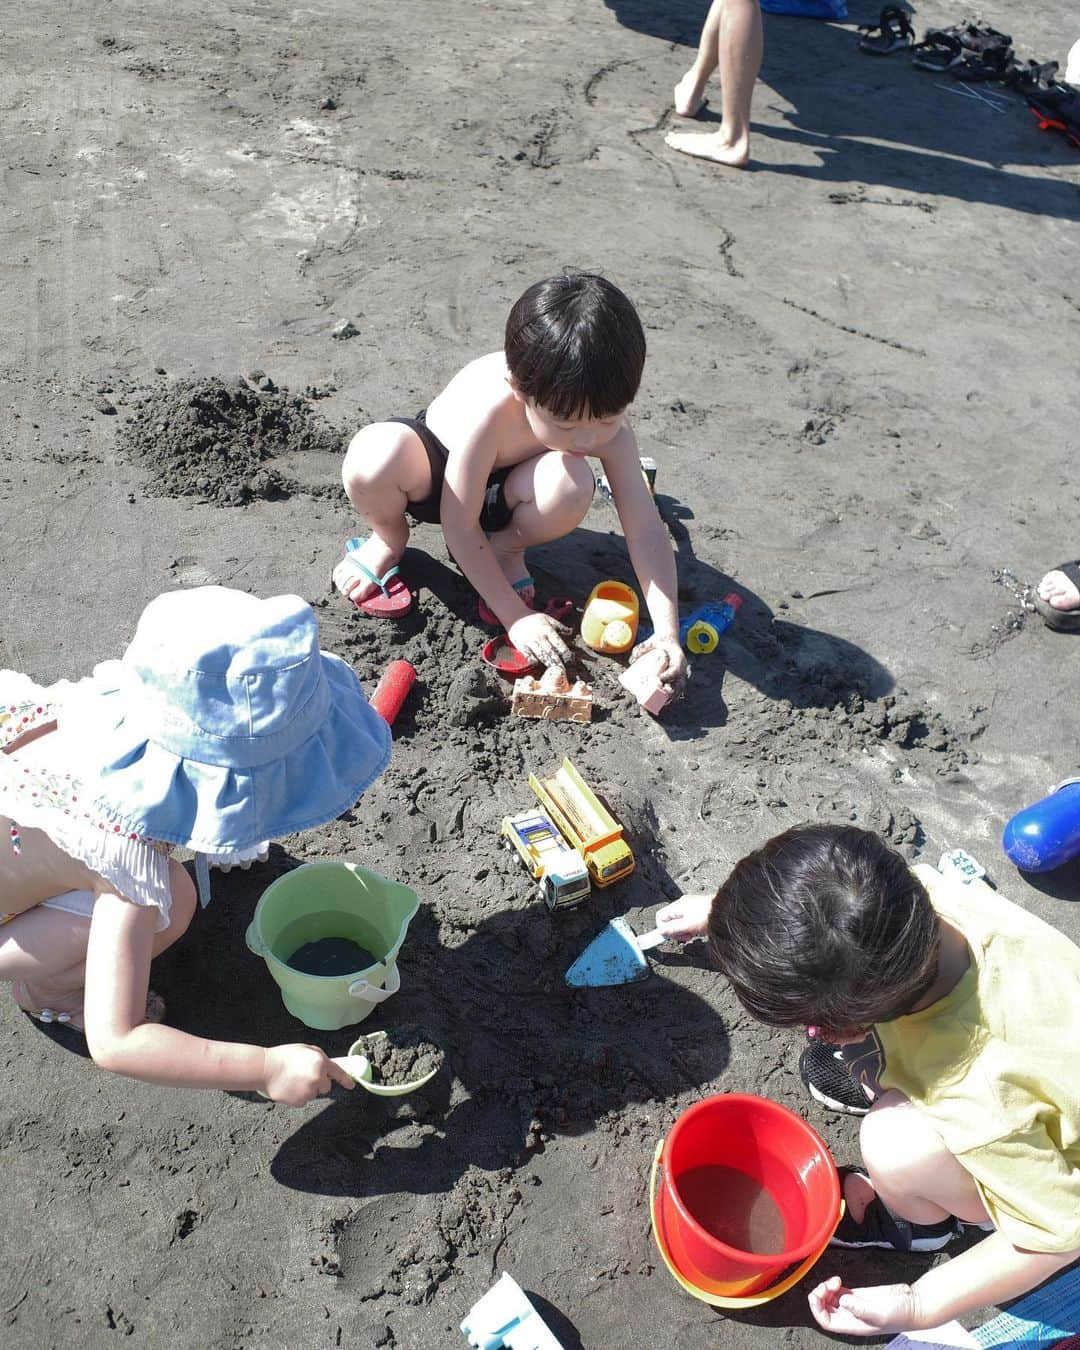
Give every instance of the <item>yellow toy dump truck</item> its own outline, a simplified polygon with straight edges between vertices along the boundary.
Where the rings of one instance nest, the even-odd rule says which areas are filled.
[[[530,775],[529,784],[541,803],[568,841],[582,857],[594,884],[603,889],[633,872],[635,864],[632,852],[622,837],[622,828],[600,802],[567,757],[553,776],[543,779]]]
[[[507,846],[515,848],[538,883],[538,894],[552,911],[574,907],[590,897],[591,889],[587,868],[581,858],[568,844],[545,812],[537,810],[503,817],[501,834]]]

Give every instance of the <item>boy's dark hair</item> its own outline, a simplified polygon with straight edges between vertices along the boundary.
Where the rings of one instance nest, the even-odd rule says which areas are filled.
[[[803,825],[785,831],[739,862],[712,902],[709,923],[709,947],[713,960],[729,980],[740,1002],[756,1019],[773,1026],[815,1025],[840,1033],[887,1021],[909,1012],[936,979],[940,942],[937,919],[926,890],[901,858],[872,833],[853,827]]]
[[[630,300],[609,281],[598,275],[578,271],[550,278],[531,285],[512,308],[505,329],[505,354],[509,370],[518,391],[550,414],[565,419],[587,416],[598,418],[619,413],[633,401],[640,383],[647,348],[641,322]]]

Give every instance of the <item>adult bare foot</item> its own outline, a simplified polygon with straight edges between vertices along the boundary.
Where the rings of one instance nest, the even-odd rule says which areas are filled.
[[[1065,612],[1080,608],[1080,589],[1063,571],[1055,569],[1046,574],[1038,584],[1037,595],[1053,608]]]
[[[733,142],[728,140],[722,127],[718,132],[702,133],[668,132],[665,138],[666,144],[673,149],[691,156],[710,160],[731,167],[744,168],[749,160],[749,146],[748,137],[741,137]]]
[[[691,118],[696,117],[705,104],[705,100],[701,83],[694,76],[693,71],[688,71],[674,88],[673,100],[676,113],[681,116]]]
[[[332,579],[335,588],[355,605],[380,592],[378,581],[371,578],[383,578],[388,570],[400,561],[400,557],[377,535],[373,533],[353,552],[347,551],[344,557],[333,570]],[[364,565],[373,576],[368,576],[357,563]]]
[[[1038,584],[1034,597],[1034,606],[1048,626],[1058,631],[1075,632],[1080,630],[1080,562],[1070,561],[1047,573]]]

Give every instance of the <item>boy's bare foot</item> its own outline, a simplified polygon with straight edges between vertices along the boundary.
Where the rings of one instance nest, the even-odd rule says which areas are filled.
[[[362,562],[376,577],[384,577],[387,571],[400,561],[400,557],[374,532],[363,543],[356,554],[346,554],[333,570],[332,579],[335,588],[352,603],[356,604],[379,592],[379,586],[361,571],[356,565],[356,561]]]
[[[701,87],[691,71],[686,73],[674,88],[673,100],[676,113],[681,116],[691,118],[696,117],[706,103]]]
[[[1040,598],[1053,608],[1065,612],[1080,609],[1080,590],[1062,571],[1054,570],[1045,575],[1038,584],[1037,593]]]
[[[743,168],[749,162],[749,146],[748,137],[741,137],[733,142],[729,141],[722,127],[718,131],[711,133],[668,132],[665,138],[666,145],[690,156],[706,159],[731,167]]]
[[[500,549],[493,538],[488,540],[507,580],[515,589],[526,606],[531,608],[535,599],[535,586],[531,584],[527,586],[521,586],[521,582],[530,578],[524,550],[509,551]]]

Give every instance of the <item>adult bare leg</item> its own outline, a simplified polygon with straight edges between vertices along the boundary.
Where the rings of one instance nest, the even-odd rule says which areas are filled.
[[[712,133],[669,132],[665,139],[669,146],[689,155],[705,158],[733,167],[745,167],[749,159],[749,136],[752,93],[763,57],[763,30],[758,0],[715,0],[707,19],[698,59],[676,89],[684,91],[687,106],[692,106],[693,83],[683,89],[698,69],[706,69],[701,57],[707,30],[718,10],[716,59],[713,68],[719,65],[722,93],[722,121],[719,129]]]
[[[695,117],[704,104],[704,92],[706,85],[719,63],[719,38],[722,12],[726,0],[713,0],[701,32],[697,55],[693,64],[674,88],[674,108],[680,116]]]

